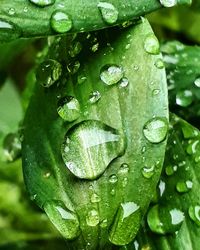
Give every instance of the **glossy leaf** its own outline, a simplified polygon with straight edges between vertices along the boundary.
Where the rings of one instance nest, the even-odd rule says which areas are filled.
[[[5,41],[18,38],[19,37],[27,37],[44,36],[66,32],[75,32],[96,30],[121,23],[135,18],[155,10],[162,7],[159,0],[152,0],[148,1],[142,0],[137,1],[117,0],[110,1],[108,2],[96,0],[90,1],[91,0],[84,1],[78,0],[74,1],[68,0],[60,1],[62,0],[50,1],[39,1],[29,0],[25,1],[17,0],[13,2],[9,2],[5,0],[1,0],[0,17],[0,40]],[[177,3],[190,3],[190,0],[181,0]]]
[[[200,226],[199,208],[200,200],[199,190],[200,178],[199,171],[200,147],[199,149],[200,135],[199,130],[189,124],[183,120],[172,114],[171,119],[171,127],[169,135],[165,162],[163,171],[157,192],[158,198],[156,203],[158,207],[163,207],[164,210],[167,206],[174,209],[182,211],[184,215],[183,221],[179,229],[171,233],[165,233],[161,235],[151,232],[147,224],[145,224],[145,229],[140,232],[137,239],[131,247],[130,245],[130,249],[136,249],[144,247],[148,249],[171,250],[171,249],[176,250],[188,249],[197,250],[199,249]],[[172,223],[172,217],[166,221],[166,218],[160,217],[161,213],[159,213],[154,216],[153,221],[154,222],[153,227],[155,229],[156,225],[167,222],[168,228]],[[171,166],[174,171],[169,175],[167,169]],[[152,204],[150,208],[153,206],[156,204]]]
[[[25,118],[25,127],[23,147],[23,164],[25,180],[29,194],[34,198],[36,203],[46,211],[50,219],[60,231],[65,238],[77,240],[71,242],[71,249],[81,249],[86,243],[88,249],[109,249],[111,245],[108,240],[117,245],[124,245],[130,242],[136,234],[140,226],[141,219],[148,206],[159,178],[165,153],[166,137],[168,125],[168,114],[165,69],[160,69],[155,66],[156,61],[161,59],[161,54],[150,53],[145,50],[145,44],[150,37],[153,39],[153,52],[159,45],[147,21],[143,19],[140,24],[122,30],[113,29],[111,33],[103,31],[98,33],[83,34],[72,40],[67,48],[65,38],[56,39],[49,51],[48,59],[58,60],[62,65],[62,76],[58,82],[47,88],[37,85]],[[78,42],[83,45],[81,53],[74,58],[74,45]],[[47,81],[53,76],[45,71]],[[68,233],[75,229],[73,235]],[[74,117],[73,109],[77,113]],[[71,60],[68,54],[72,55]]]

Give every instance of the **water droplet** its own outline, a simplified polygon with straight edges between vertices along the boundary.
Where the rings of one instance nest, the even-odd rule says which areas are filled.
[[[53,201],[47,201],[44,205],[44,209],[49,218],[54,225],[59,231],[66,239],[70,240],[74,239],[78,237],[80,232],[79,229],[79,222],[77,217],[75,213],[71,211],[66,208],[63,202],[55,200],[51,200]]]
[[[168,130],[168,123],[166,118],[162,117],[156,117],[148,121],[147,122],[144,126],[143,128],[143,132],[146,139],[152,143],[159,143],[163,141],[166,137]]]
[[[80,114],[80,105],[77,99],[71,96],[67,96],[62,98],[58,101],[58,106],[57,111],[59,115],[63,120],[71,122],[79,118]]]
[[[118,173],[121,175],[127,174],[129,171],[129,165],[125,163],[123,163],[120,167]]]
[[[19,28],[14,24],[12,22],[8,22],[2,19],[0,19],[0,30],[1,36],[0,41],[7,42],[18,38],[19,36],[20,38],[21,33]]]
[[[117,157],[123,154],[125,145],[124,144],[124,136],[117,130],[98,121],[92,120],[87,120],[89,121],[84,121],[76,125],[70,130],[66,134],[64,142],[62,146],[62,156],[65,163],[68,169],[76,176],[80,178],[87,179],[94,179],[101,175],[106,169],[111,161]],[[67,153],[65,151],[65,146],[69,149]]]
[[[81,52],[82,48],[82,44],[78,41],[74,42],[70,47],[69,52],[68,52],[71,57],[75,57]]]
[[[102,228],[106,228],[108,226],[108,222],[107,219],[104,219],[100,224],[101,229]]]
[[[177,166],[175,165],[176,166],[168,165],[165,169],[165,171],[166,175],[170,176],[173,175],[176,170],[177,172]]]
[[[91,197],[91,202],[93,203],[97,203],[101,201],[101,198],[95,193],[93,193]]]
[[[110,193],[113,197],[114,196],[116,192],[115,189],[112,189]]]
[[[161,180],[160,181],[158,186],[159,190],[160,194],[159,194],[160,196],[161,198],[165,190],[166,186],[165,182]]]
[[[129,80],[125,77],[123,77],[121,81],[119,83],[119,87],[122,88],[126,88],[129,84]]]
[[[176,189],[179,193],[183,193],[187,192],[192,189],[193,183],[194,182],[187,180],[189,181],[179,181],[176,185]]]
[[[100,73],[100,77],[103,82],[107,85],[112,85],[117,83],[123,78],[124,72],[122,68],[122,67],[115,65],[106,65],[104,66],[103,66]]]
[[[200,141],[198,140],[193,140],[195,141],[191,141],[191,142],[188,146],[186,150],[186,152],[190,155],[196,154],[197,152],[197,148],[198,150],[200,145],[199,144]]]
[[[154,54],[155,55],[160,53],[160,47],[159,42],[155,35],[151,34],[147,36],[144,43],[144,48],[146,52],[150,54]]]
[[[72,75],[78,72],[78,71],[80,67],[80,62],[78,61],[73,61],[75,62],[70,62],[67,66],[67,68],[68,72]]]
[[[137,230],[141,222],[141,217],[140,208],[136,203],[132,202],[128,202],[124,203],[121,203],[113,222],[109,235],[109,239],[113,244],[118,245],[123,245],[127,244],[131,242],[135,236],[137,232]]]
[[[49,172],[45,172],[47,173],[44,173],[43,177],[44,175],[44,178],[48,179],[51,175],[51,173]]]
[[[92,209],[94,210],[90,210],[87,215],[86,220],[87,225],[93,227],[93,226],[97,226],[98,225],[100,221],[99,214],[97,211],[98,210]]]
[[[194,81],[195,86],[199,88],[200,88],[200,77],[198,78]]]
[[[60,63],[54,60],[50,59],[47,60],[40,64],[36,71],[36,77],[38,82],[44,87],[49,87],[53,85],[54,83],[60,79],[62,72],[62,67]]]
[[[15,9],[13,8],[9,8],[8,12],[9,16],[10,14],[11,16],[15,14]]]
[[[51,19],[51,26],[53,30],[59,33],[64,33],[70,31],[72,28],[72,21],[68,14],[65,13],[61,11],[56,11],[52,14]]]
[[[199,226],[200,226],[200,206],[198,205],[194,205],[196,206],[190,206],[188,212],[191,219]]]
[[[182,127],[181,127],[183,134],[184,138],[186,139],[193,138],[197,136],[198,136],[198,131],[197,129],[193,127],[188,125],[189,124],[183,123],[182,122]]]
[[[160,0],[160,3],[165,7],[172,7],[176,5],[177,5],[177,0]]]
[[[30,2],[36,5],[41,7],[45,7],[51,5],[53,5],[55,2],[55,0],[30,0]]]
[[[87,79],[87,78],[84,74],[80,74],[79,76],[78,74],[77,81],[78,84],[83,84]]]
[[[152,93],[153,96],[157,96],[160,92],[160,90],[158,89],[154,89],[152,92]]]
[[[3,145],[3,149],[5,160],[5,161],[9,162],[13,162],[15,160],[20,157],[21,153],[21,142],[20,135],[17,133],[10,133],[4,138]]]
[[[144,167],[142,170],[142,174],[144,177],[149,179],[150,178],[154,175],[155,166],[154,165],[150,167]]]
[[[189,90],[183,90],[179,91],[176,95],[176,104],[182,107],[188,107],[193,101],[193,95],[191,91]]]
[[[98,91],[95,91],[91,92],[91,93],[89,97],[89,102],[93,104],[100,100],[101,96],[100,92]]]
[[[173,233],[179,230],[184,219],[184,213],[180,210],[176,208],[172,208],[167,206],[154,205],[149,211],[147,215],[147,221],[150,228],[154,233],[163,234],[169,233]]]
[[[122,181],[122,187],[126,188],[124,187],[126,187],[128,182],[128,178],[126,177],[124,177]]]
[[[110,3],[106,2],[99,2],[98,5],[97,5],[101,13],[103,20],[108,24],[112,24],[116,23],[119,14],[118,11],[114,5]]]
[[[156,60],[155,65],[158,69],[163,69],[165,66],[163,60],[160,58]]]
[[[117,182],[118,181],[118,177],[114,174],[112,174],[109,178],[109,182],[113,184]]]
[[[95,53],[99,48],[99,43],[96,43],[92,45],[91,50],[91,51]]]

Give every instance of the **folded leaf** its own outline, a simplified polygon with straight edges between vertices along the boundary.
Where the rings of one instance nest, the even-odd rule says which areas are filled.
[[[53,34],[69,32],[78,32],[102,29],[111,25],[115,25],[127,21],[155,10],[162,7],[162,6],[159,0],[140,0],[134,1],[128,0],[115,0],[109,1],[89,0],[85,1],[79,0],[74,1],[68,0],[50,0],[46,1],[40,0],[29,0],[25,1],[17,0],[10,2],[5,0],[1,0],[0,15],[0,40],[5,41],[15,39],[19,37],[26,37],[45,36]],[[170,1],[162,1],[164,6],[169,7],[168,2],[170,2],[170,7],[177,2],[175,1]],[[179,0],[178,3],[190,3],[190,0]]]
[[[160,175],[165,152],[166,139],[168,127],[168,116],[166,78],[164,68],[159,66],[162,61],[159,51],[159,44],[147,21],[143,19],[140,24],[122,30],[114,29],[110,32],[103,31],[95,34],[83,34],[75,38],[68,46],[65,38],[58,38],[49,50],[47,58],[39,66],[36,73],[37,85],[26,115],[23,148],[23,164],[25,180],[29,194],[33,197],[36,203],[45,210],[50,219],[66,239],[71,240],[71,249],[80,249],[87,244],[87,249],[110,249],[111,243],[118,245],[124,245],[130,242],[135,236],[140,226],[141,219],[148,206]]]

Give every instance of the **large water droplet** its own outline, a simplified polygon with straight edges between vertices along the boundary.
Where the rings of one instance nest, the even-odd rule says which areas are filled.
[[[127,202],[125,203],[121,203],[121,204],[114,219],[114,221],[109,234],[109,239],[113,244],[118,245],[123,245],[127,244],[131,242],[135,236],[137,232],[137,228],[138,228],[141,222],[141,215],[139,207],[136,203],[132,202]]]
[[[93,227],[98,225],[100,221],[99,214],[97,210],[93,209],[94,210],[90,210],[87,215],[86,220],[87,225]]]
[[[168,122],[166,118],[162,117],[156,117],[148,121],[147,122],[144,126],[143,128],[143,132],[146,139],[152,143],[159,143],[163,141],[166,137],[168,130]]]
[[[163,206],[155,205],[149,211],[147,217],[147,221],[150,228],[153,232],[160,234],[173,233],[179,230],[182,223],[184,219],[184,213],[180,210],[176,208],[172,208],[167,206]]]
[[[155,54],[155,55],[160,53],[160,47],[159,42],[155,35],[151,34],[147,36],[144,43],[144,48],[147,53],[151,54]]]
[[[36,77],[38,82],[44,87],[49,87],[53,85],[54,83],[60,79],[62,72],[62,67],[60,63],[55,60],[49,59],[47,60],[46,60],[42,63],[39,66],[36,71]]]
[[[122,68],[122,67],[115,65],[106,65],[104,66],[103,66],[100,73],[100,77],[103,82],[107,85],[112,85],[117,83],[123,78],[124,72]]]
[[[77,99],[71,96],[68,96],[61,98],[58,103],[58,106],[57,111],[60,117],[66,121],[72,122],[73,121],[79,118],[80,114],[80,105]]]
[[[191,219],[199,226],[200,226],[200,206],[198,205],[194,205],[196,206],[190,206],[188,212]]]
[[[77,217],[75,213],[71,211],[66,208],[63,202],[55,200],[51,200],[53,201],[47,201],[44,205],[44,209],[49,218],[54,225],[59,231],[66,239],[70,240],[74,239],[78,237],[80,232],[79,229],[79,222]]]
[[[176,104],[182,107],[187,107],[192,103],[193,99],[193,95],[191,91],[189,90],[183,90],[179,91],[176,95]]]
[[[87,179],[94,179],[101,175],[106,169],[111,161],[117,157],[123,154],[124,150],[124,138],[122,134],[117,130],[106,125],[98,121],[93,120],[89,120],[80,123],[76,125],[70,130],[66,134],[64,142],[62,146],[62,156],[65,163],[68,169],[76,176],[80,178]]]
[[[118,13],[119,15],[118,11],[114,5],[110,3],[106,2],[99,2],[98,5],[97,5],[101,13],[103,20],[108,24],[112,24],[116,23],[116,22],[118,18]]]
[[[10,22],[8,22],[2,19],[0,19],[0,32],[1,34],[0,41],[7,42],[13,40],[17,38],[21,35],[20,29],[14,24]]]
[[[35,4],[36,5],[41,7],[45,7],[51,5],[55,3],[55,0],[30,0],[30,2]]]
[[[56,11],[52,14],[51,19],[51,26],[53,30],[59,33],[63,33],[67,32],[71,30],[73,23],[72,25],[72,21],[68,14],[65,13],[61,11]]]
[[[15,160],[19,157],[20,157],[21,153],[21,142],[20,135],[17,133],[9,133],[5,138],[3,142],[3,148],[4,156],[6,161],[11,162]]]
[[[165,7],[172,7],[176,5],[177,5],[177,0],[160,0],[160,3]]]
[[[176,184],[176,189],[179,193],[183,193],[187,192],[192,189],[193,183],[193,182],[188,180],[186,181],[181,181]]]

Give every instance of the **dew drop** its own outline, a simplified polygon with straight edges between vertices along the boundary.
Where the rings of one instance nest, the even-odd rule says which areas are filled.
[[[200,226],[200,206],[198,205],[194,205],[196,206],[190,206],[188,212],[191,219],[199,226]]]
[[[185,193],[192,189],[193,183],[194,182],[187,180],[189,181],[181,181],[176,184],[176,190],[180,193]]]
[[[196,87],[200,88],[200,78],[197,78],[194,82],[194,83]]]
[[[93,227],[98,225],[100,221],[99,214],[97,210],[93,209],[94,210],[90,210],[87,215],[86,220],[87,225]]]
[[[36,5],[41,7],[45,7],[51,5],[53,5],[55,2],[55,0],[30,0],[30,2]]]
[[[184,213],[180,210],[176,208],[172,208],[167,206],[154,205],[149,211],[147,215],[147,221],[150,228],[154,233],[163,234],[169,233],[173,233],[179,230],[184,219]]]
[[[12,16],[13,15],[15,14],[15,9],[14,8],[10,8],[8,11],[8,14]]]
[[[166,118],[162,117],[156,117],[148,121],[147,122],[144,126],[143,128],[143,132],[146,139],[152,143],[159,143],[163,141],[166,137],[168,130],[168,123]]]
[[[121,81],[119,83],[119,87],[122,88],[126,88],[129,84],[129,80],[125,77],[123,77]]]
[[[127,174],[129,171],[129,165],[127,163],[123,163],[120,167],[118,173],[121,175]]]
[[[114,174],[109,177],[109,182],[113,184],[117,182],[118,181],[118,177]]]
[[[165,7],[173,7],[173,6],[177,5],[177,0],[160,0],[161,5],[163,5]]]
[[[78,71],[80,67],[80,62],[79,61],[75,61],[73,62],[72,62],[67,65],[67,69],[70,74],[72,75],[78,72]]]
[[[89,102],[93,104],[99,101],[101,97],[101,95],[99,91],[95,91],[91,92],[91,93],[89,97]]]
[[[71,57],[75,57],[81,52],[82,48],[82,44],[78,41],[74,42],[70,47],[69,52],[68,52]]]
[[[114,5],[110,3],[104,2],[99,2],[98,5],[97,5],[101,13],[102,17],[103,20],[108,24],[112,24],[116,23],[119,14],[118,11]]]
[[[156,60],[155,65],[158,69],[163,69],[165,66],[163,60],[160,58]]]
[[[154,175],[155,166],[154,165],[150,167],[144,167],[142,170],[142,174],[144,177],[149,179],[150,178]]]
[[[47,60],[46,60],[38,66],[37,70],[36,71],[36,77],[37,81],[44,87],[48,87],[47,88],[51,86],[57,81],[60,79],[62,72],[62,67],[60,63],[55,60],[49,59]]]
[[[100,79],[107,85],[112,85],[117,83],[123,78],[124,72],[122,68],[122,67],[115,65],[108,64],[108,65],[103,66],[100,72]]]
[[[58,106],[57,111],[59,115],[63,120],[71,122],[79,118],[80,114],[80,105],[78,101],[75,97],[69,96],[68,96],[61,98],[58,102]]]
[[[101,198],[99,197],[100,196],[95,193],[93,193],[91,197],[91,202],[93,203],[97,203],[101,201]]]
[[[108,222],[107,219],[104,219],[100,224],[101,229],[102,228],[106,228],[108,226]]]
[[[144,43],[144,48],[147,53],[156,55],[160,53],[160,47],[159,42],[155,35],[151,34],[147,36]]]
[[[125,145],[124,144],[124,136],[117,130],[98,121],[92,120],[88,120],[80,123],[71,128],[67,133],[61,150],[63,159],[68,169],[76,176],[80,178],[87,179],[95,179],[103,173],[106,169],[111,161],[117,157],[123,154]],[[67,147],[68,148],[68,152],[64,149]]]
[[[126,203],[121,203],[113,222],[109,235],[109,239],[113,244],[118,245],[125,245],[131,242],[135,236],[137,232],[137,228],[139,227],[141,220],[141,215],[140,208],[136,203],[132,202],[124,202]]]
[[[64,203],[60,201],[54,200],[50,201],[47,201],[44,205],[44,209],[50,220],[63,236],[65,238],[69,240],[70,240],[74,239],[78,237],[80,232],[79,229],[79,222],[76,214],[65,207]]]
[[[179,91],[176,95],[176,104],[182,107],[188,107],[193,101],[193,95],[191,91],[189,90],[183,90]]]
[[[70,31],[72,28],[72,21],[68,14],[65,13],[61,11],[56,11],[52,14],[51,19],[51,26],[54,31],[58,33],[64,33]]]

